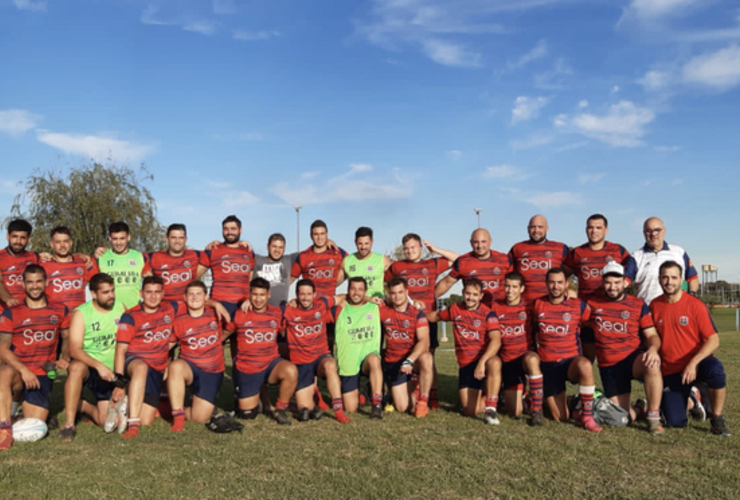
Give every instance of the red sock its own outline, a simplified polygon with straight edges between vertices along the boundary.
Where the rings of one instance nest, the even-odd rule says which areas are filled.
[[[438,389],[437,389],[433,387],[431,390],[430,395],[430,409],[438,409],[440,408],[438,395]]]
[[[380,406],[382,403],[382,394],[375,394],[373,395],[372,396],[372,405],[375,406]]]
[[[125,439],[130,439],[134,438],[138,435],[140,427],[140,419],[137,418],[133,419],[128,419],[128,428],[126,432],[121,437]]]
[[[582,420],[585,420],[589,418],[593,418],[593,412],[594,394],[595,386],[580,386],[579,390],[582,406]]]
[[[181,408],[176,410],[172,410],[173,422],[172,426],[171,426],[170,430],[174,432],[180,432],[184,430],[185,420],[185,408]]]
[[[538,411],[542,410],[543,394],[543,375],[535,375],[529,377],[529,383],[531,403],[533,411]]]
[[[279,399],[278,399],[276,403],[276,410],[279,411],[285,411],[288,409],[289,405],[289,400],[288,402],[284,402]]]
[[[485,405],[486,409],[492,408],[493,410],[497,409],[498,400],[498,396],[487,396],[485,399]]]
[[[420,394],[418,400],[420,402],[425,402],[425,403],[429,401],[429,394]]]

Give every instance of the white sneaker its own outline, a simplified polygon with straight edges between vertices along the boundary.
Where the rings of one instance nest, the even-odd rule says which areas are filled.
[[[117,403],[118,425],[118,433],[123,434],[126,430],[128,421],[127,417],[128,407],[128,396],[126,395],[122,400]]]
[[[117,403],[114,404],[110,403],[109,404],[107,412],[103,427],[105,433],[110,433],[117,429],[118,423],[118,416]]]
[[[490,409],[485,412],[484,420],[487,425],[499,425],[500,423],[499,419],[498,418],[497,411],[494,409]]]

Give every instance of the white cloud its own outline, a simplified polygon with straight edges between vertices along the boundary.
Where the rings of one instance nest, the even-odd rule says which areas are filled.
[[[0,193],[11,195],[14,195],[21,191],[25,189],[20,181],[16,181],[5,179],[0,179]]]
[[[247,191],[226,191],[223,195],[223,204],[227,207],[234,207],[259,204],[260,198]]]
[[[637,80],[637,83],[642,85],[646,90],[655,92],[663,90],[669,87],[675,83],[675,76],[672,71],[664,70],[652,70],[645,73],[643,77]]]
[[[150,4],[145,8],[140,17],[140,22],[144,24],[151,25],[175,25],[176,23],[171,21],[167,21],[157,18],[160,9],[157,5]]]
[[[463,45],[438,39],[427,39],[422,42],[423,52],[433,61],[444,66],[459,67],[480,67],[482,55],[480,53],[466,49]]]
[[[596,183],[605,177],[606,173],[586,173],[584,174],[579,174],[578,179],[580,184]]]
[[[212,3],[213,13],[223,15],[228,14],[232,14],[237,12],[237,8],[234,0],[213,0]]]
[[[537,132],[539,133],[532,134],[525,138],[521,139],[513,139],[509,141],[509,145],[515,150],[523,150],[537,148],[551,143],[556,137],[551,133]]]
[[[537,117],[541,108],[547,104],[548,99],[544,97],[536,97],[518,96],[515,100],[511,119],[512,123],[515,123],[532,119]]]
[[[552,69],[550,70],[539,73],[534,76],[534,84],[536,88],[555,90],[563,89],[565,86],[566,77],[572,75],[573,71],[569,64],[563,59],[561,58],[556,60]]]
[[[126,141],[104,136],[59,133],[38,129],[36,132],[38,140],[43,143],[69,154],[78,155],[95,159],[103,159],[110,155],[117,160],[135,162],[139,161],[155,150],[154,146]]]
[[[644,21],[650,21],[661,17],[670,16],[677,16],[685,13],[691,7],[700,4],[702,0],[633,0],[625,11],[622,19],[627,19],[634,18]]]
[[[482,175],[484,178],[491,179],[523,180],[532,177],[524,169],[506,164],[502,164],[497,166],[490,166],[486,167]]]
[[[514,62],[509,62],[508,65],[509,70],[521,69],[533,61],[543,58],[548,54],[548,46],[545,39],[540,39],[537,45]]]
[[[601,116],[585,113],[570,117],[566,115],[559,115],[554,121],[555,126],[567,131],[571,130],[579,133],[587,137],[596,139],[618,147],[635,147],[643,144],[642,138],[646,134],[645,127],[655,119],[655,113],[649,108],[636,106],[632,101],[622,101],[611,106],[606,114]]]
[[[578,106],[580,109],[584,109],[589,106],[589,104],[588,100],[584,100],[586,99],[579,101]]]
[[[581,195],[570,191],[556,191],[552,192],[549,191],[545,192],[537,192],[526,194],[521,199],[541,209],[548,209],[571,205],[580,205],[582,202]]]
[[[0,110],[0,133],[7,134],[13,137],[18,137],[29,130],[33,129],[41,118],[25,110],[15,109],[10,109],[8,110]]]
[[[611,90],[611,94],[615,94],[619,92],[621,90],[619,86],[617,85],[615,85]]]
[[[216,25],[214,22],[207,20],[199,20],[183,24],[182,28],[186,31],[195,32],[204,35],[209,36],[215,34],[216,30]]]
[[[653,149],[657,152],[676,152],[682,149],[682,146],[673,145],[671,146],[654,146]]]
[[[448,157],[454,160],[458,160],[459,159],[463,156],[463,152],[462,152],[458,150],[450,150],[446,152],[446,153]]]
[[[683,68],[683,81],[690,84],[697,84],[709,87],[716,90],[727,90],[740,84],[740,46],[732,45],[716,52],[698,56],[690,60]]]
[[[242,41],[262,41],[281,36],[281,32],[276,30],[266,30],[256,31],[242,30],[238,30],[233,33],[232,39]]]
[[[187,31],[209,36],[216,33],[218,26],[216,22],[206,19],[183,19],[179,17],[173,18],[164,18],[159,16],[160,7],[150,3],[142,12],[140,18],[140,22],[146,25],[167,26],[178,26]]]
[[[589,144],[589,142],[587,141],[582,141],[580,142],[571,143],[560,147],[555,150],[557,152],[561,152],[573,150],[582,148]]]
[[[17,0],[12,0],[17,9],[31,11],[42,12],[47,10],[47,1]]]

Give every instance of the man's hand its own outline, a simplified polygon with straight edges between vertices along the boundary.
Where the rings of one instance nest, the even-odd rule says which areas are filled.
[[[412,303],[414,307],[418,310],[422,311],[426,310],[426,308],[425,304],[421,301],[417,300],[413,300]]]
[[[31,390],[40,389],[40,383],[38,378],[31,370],[24,366],[20,373],[22,379],[26,389]]]
[[[17,299],[11,297],[5,301],[7,308],[9,308],[17,305],[21,302]]]
[[[478,380],[482,380],[485,376],[486,375],[485,371],[485,366],[486,365],[481,362],[479,362],[476,366],[476,368],[474,372],[474,378]]]
[[[51,254],[47,252],[39,252],[39,258],[40,262],[45,263],[52,261],[52,257],[53,258]]]
[[[116,402],[121,400],[125,397],[126,393],[126,389],[117,387],[115,388],[114,388],[111,396],[111,400],[112,402]]]
[[[411,375],[413,371],[414,363],[410,358],[407,358],[403,363],[400,369],[400,372],[407,375]]]
[[[60,358],[55,362],[55,366],[56,370],[62,370],[66,371],[68,369],[70,362],[65,358]]]
[[[425,246],[426,246],[430,253],[436,254],[437,253],[435,246],[429,241],[424,239],[422,241],[424,245]]]
[[[696,364],[690,362],[685,368],[682,373],[682,384],[687,385],[693,383],[695,380],[697,375],[696,370]]]
[[[645,367],[650,368],[655,367],[659,367],[661,363],[660,357],[654,349],[650,348],[642,355],[642,360]]]
[[[217,240],[215,240],[206,245],[205,250],[212,250],[220,246],[221,242]]]
[[[245,300],[241,305],[240,308],[243,313],[248,313],[252,308],[251,303],[249,300]]]
[[[104,380],[109,382],[113,382],[116,377],[114,373],[108,368],[105,366],[100,367],[102,368],[97,369],[98,372],[100,377]]]
[[[232,319],[229,314],[227,310],[220,302],[214,301],[212,306],[219,320],[227,324]]]
[[[95,258],[99,259],[107,250],[107,248],[103,247],[97,247],[95,250],[94,254]]]
[[[368,298],[368,301],[379,306],[381,306],[385,304],[384,300],[379,297],[375,296],[373,296]]]

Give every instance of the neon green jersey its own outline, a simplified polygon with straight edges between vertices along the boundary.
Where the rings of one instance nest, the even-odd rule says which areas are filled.
[[[373,252],[364,259],[358,259],[354,253],[344,258],[344,271],[347,278],[358,276],[363,277],[367,283],[367,291],[366,293],[368,297],[384,297],[384,276],[385,272],[384,263],[384,255]]]
[[[117,300],[110,311],[100,312],[93,305],[93,301],[89,301],[75,308],[81,312],[84,320],[85,328],[83,343],[83,351],[94,359],[106,365],[109,369],[113,370],[116,345],[116,336],[119,319],[126,309],[121,301]]]
[[[109,249],[98,260],[98,267],[100,272],[108,274],[114,279],[115,287],[116,299],[122,301],[128,308],[133,307],[140,302],[140,293],[142,281],[142,274],[149,268],[143,255],[138,251],[130,249],[124,254],[117,254]]]
[[[379,310],[378,305],[368,302],[360,306],[352,306],[348,305],[341,309],[336,319],[336,349],[339,372],[340,376],[353,376],[359,374],[363,360],[370,354],[380,355],[381,335],[381,327]]]

